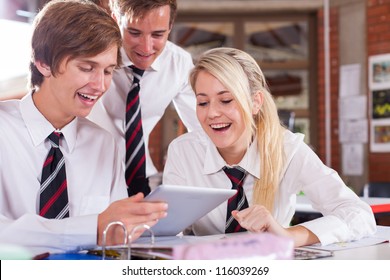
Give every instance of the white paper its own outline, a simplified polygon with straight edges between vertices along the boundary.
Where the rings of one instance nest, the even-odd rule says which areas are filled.
[[[339,118],[342,119],[346,119],[350,120],[355,119],[366,119],[367,117],[367,111],[366,113],[367,105],[367,97],[364,95],[360,95],[358,96],[354,96],[344,97],[339,99]]]
[[[318,243],[310,246],[305,246],[305,247],[324,250],[329,251],[337,251],[356,248],[365,247],[374,245],[389,241],[390,237],[390,227],[381,226],[377,226],[377,231],[373,236],[367,237],[361,239],[356,241],[346,242],[340,242],[324,246]]]
[[[339,125],[339,141],[342,143],[367,143],[368,141],[368,123],[367,119],[363,119],[361,120],[340,120]]]
[[[340,87],[339,91],[340,93],[340,97],[359,95],[360,95],[360,85],[361,65],[359,64],[352,64],[348,65],[342,65],[340,68]]]
[[[351,175],[356,176],[363,175],[363,154],[364,156],[363,144],[344,144],[342,147],[342,166],[343,174],[346,175]]]

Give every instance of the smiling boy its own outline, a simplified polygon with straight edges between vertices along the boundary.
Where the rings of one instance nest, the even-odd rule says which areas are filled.
[[[150,203],[142,202],[143,196],[139,195],[128,198],[122,169],[115,142],[110,134],[85,118],[99,98],[104,95],[110,84],[114,68],[120,63],[121,34],[114,20],[105,12],[92,3],[77,1],[51,1],[39,12],[34,21],[32,41],[32,54],[30,64],[30,92],[21,100],[12,100],[0,102],[0,206],[0,243],[15,244],[25,247],[35,254],[62,252],[102,244],[103,232],[108,224],[115,221],[123,222],[129,232],[136,226],[141,224],[154,225],[160,218],[165,216],[166,205],[162,203]],[[106,244],[117,244],[123,242],[123,232],[119,227],[108,232]]]
[[[142,119],[142,127],[144,147],[136,151],[143,155],[140,170],[136,179],[131,179],[127,175],[128,194],[132,195],[141,191],[145,194],[150,192],[148,178],[158,173],[150,156],[148,145],[151,132],[164,115],[166,109],[172,102],[181,119],[189,131],[200,127],[195,114],[196,101],[192,90],[188,82],[188,75],[193,66],[192,57],[188,52],[168,40],[177,12],[177,0],[110,0],[113,15],[120,28],[123,40],[122,54],[123,62],[113,73],[113,81],[107,93],[93,109],[89,118],[112,133],[117,141],[125,173],[130,173],[136,157],[131,156],[127,147],[129,142],[126,135],[128,124],[126,118],[126,100],[133,85],[134,67],[144,71],[140,82],[139,100]]]

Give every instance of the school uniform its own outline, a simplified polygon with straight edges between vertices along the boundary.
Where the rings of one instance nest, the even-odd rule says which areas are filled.
[[[46,138],[52,133],[54,128],[35,106],[31,94],[27,94],[22,100],[12,100],[0,102],[0,243],[16,244],[25,247],[35,254],[46,252],[60,252],[72,250],[76,250],[81,247],[95,246],[97,242],[97,228],[98,214],[107,208],[111,202],[127,197],[126,185],[115,141],[109,133],[87,119],[78,117],[61,129],[63,138],[59,145],[65,161],[69,210],[69,217],[61,220],[44,218],[38,215],[42,170],[43,165],[51,145]]]
[[[284,145],[286,160],[278,190],[275,197],[273,215],[277,222],[284,227],[288,227],[295,212],[296,196],[301,190],[309,198],[314,208],[323,214],[321,218],[300,224],[315,234],[323,245],[354,240],[373,234],[376,229],[375,220],[370,206],[361,200],[351,189],[346,186],[336,171],[326,166],[304,141],[304,135],[286,130],[284,138]],[[214,188],[231,188],[231,183],[222,168],[227,165],[215,146],[203,130],[185,134],[172,141],[169,147],[162,183],[167,184],[209,187]],[[247,171],[247,175],[243,186],[249,205],[253,205],[253,187],[255,179],[261,179],[260,169],[261,161],[255,139],[238,165]],[[227,202],[225,202],[192,225],[192,232],[196,235],[224,234],[227,211]]]
[[[139,95],[142,119],[143,138],[145,143],[146,169],[146,177],[154,176],[158,172],[152,161],[148,147],[150,134],[154,128],[163,116],[168,107],[172,102],[182,121],[189,131],[200,128],[195,112],[196,102],[195,95],[189,84],[189,73],[193,66],[192,58],[190,54],[183,49],[171,42],[167,41],[166,45],[161,53],[149,68],[145,70],[140,81],[140,91]],[[133,83],[133,74],[130,68],[133,64],[129,59],[122,47],[121,51],[123,63],[119,69],[115,69],[113,73],[113,77],[111,85],[107,92],[93,108],[88,118],[112,133],[118,144],[120,155],[122,156],[123,164],[122,166],[125,170],[125,156],[126,152],[125,135],[125,126],[126,99]]]

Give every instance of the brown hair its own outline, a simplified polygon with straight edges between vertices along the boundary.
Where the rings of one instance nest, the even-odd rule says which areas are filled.
[[[177,9],[177,4],[176,0],[110,0],[110,7],[112,11],[118,19],[122,16],[126,16],[128,18],[140,18],[142,17],[151,10],[165,6],[169,4],[170,10],[170,19],[169,24],[170,28],[171,28],[176,17]]]
[[[92,2],[104,9],[105,9],[107,13],[111,14],[111,10],[109,6],[110,6],[110,0],[89,0]]]
[[[117,65],[121,64],[120,48],[122,45],[121,33],[114,19],[103,10],[96,5],[89,1],[61,0],[54,0],[47,3],[34,19],[33,26],[33,33],[31,42],[32,50],[30,65],[30,90],[40,86],[43,81],[43,76],[38,70],[35,65],[35,61],[40,61],[50,67],[53,76],[59,73],[59,66],[64,59],[73,59],[77,57],[89,57],[94,56],[104,51],[114,45],[118,46],[117,59]]]

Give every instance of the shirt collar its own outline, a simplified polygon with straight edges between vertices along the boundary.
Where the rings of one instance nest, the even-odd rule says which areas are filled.
[[[150,67],[151,68],[144,70],[147,71],[158,71],[161,69],[162,61],[162,55],[164,51],[163,49],[163,51],[155,60]],[[126,53],[123,47],[121,49],[122,63],[122,67],[128,67],[133,65],[133,63],[129,58]]]
[[[219,153],[216,147],[208,136],[206,135],[207,139],[205,160],[203,170],[204,174],[211,174],[219,172],[223,167],[228,165]],[[255,137],[246,152],[243,158],[238,165],[244,169],[253,176],[259,179],[260,177],[260,159],[258,151],[257,142],[257,138]]]
[[[20,108],[21,114],[30,136],[34,146],[37,146],[44,142],[45,140],[55,129],[52,125],[39,111],[36,107],[33,101],[32,96],[33,93],[30,93],[21,99]],[[72,152],[75,146],[77,133],[78,120],[77,116],[74,120],[61,129],[61,133],[63,134],[65,140],[63,144],[64,148],[68,149],[69,152]]]

